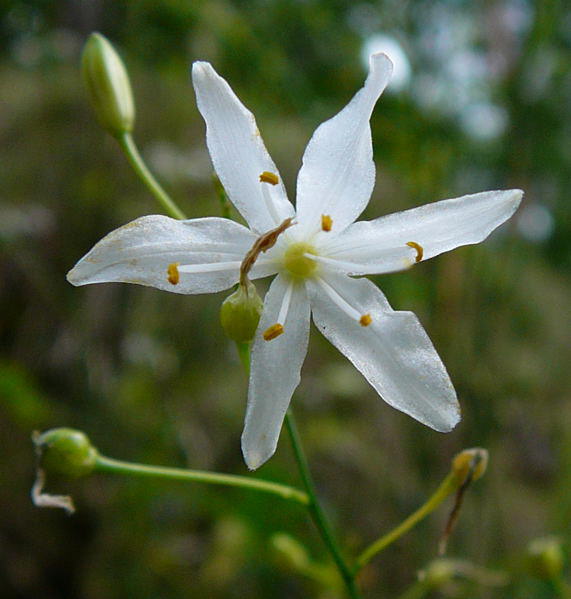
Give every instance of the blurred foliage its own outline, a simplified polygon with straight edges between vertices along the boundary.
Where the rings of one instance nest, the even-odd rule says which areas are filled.
[[[553,532],[569,543],[571,464],[571,285],[571,111],[571,19],[559,0],[420,1],[280,0],[57,0],[4,1],[0,5],[0,181],[0,402],[1,422],[0,596],[8,598],[167,599],[183,597],[336,597],[328,590],[273,558],[272,539],[280,530],[303,543],[315,563],[326,564],[324,549],[302,510],[266,497],[223,488],[100,477],[65,485],[80,509],[74,517],[34,509],[27,498],[34,471],[31,430],[65,425],[85,430],[104,454],[135,461],[246,473],[238,448],[247,386],[234,351],[217,325],[221,297],[181,297],[133,286],[111,285],[73,289],[64,274],[99,238],[122,223],[157,209],[110,137],[101,132],[89,108],[79,72],[80,49],[90,31],[99,30],[116,44],[129,68],[139,112],[135,136],[153,169],[191,217],[220,213],[200,119],[189,80],[189,64],[198,58],[211,61],[256,115],[267,144],[292,193],[304,146],[315,127],[342,107],[362,83],[365,71],[360,55],[382,39],[396,43],[406,58],[403,84],[385,93],[371,119],[378,179],[367,217],[484,189],[519,187],[527,193],[518,217],[481,246],[457,250],[405,273],[377,278],[395,307],[417,311],[447,366],[461,398],[465,418],[456,431],[443,437],[381,403],[355,370],[317,334],[313,337],[295,407],[323,500],[350,549],[357,551],[419,506],[447,472],[450,458],[464,447],[479,445],[490,450],[490,471],[469,494],[448,552],[482,567],[510,571],[509,583],[498,588],[477,580],[459,580],[445,590],[448,597],[554,597],[553,587],[526,573],[522,549],[533,539]],[[415,572],[432,561],[447,514],[444,509],[374,561],[361,576],[366,597],[395,597],[415,581]],[[297,476],[285,437],[276,456],[260,471],[264,477],[290,482]]]

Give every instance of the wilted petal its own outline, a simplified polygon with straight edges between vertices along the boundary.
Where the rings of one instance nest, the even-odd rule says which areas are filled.
[[[280,275],[272,283],[265,299],[263,312],[253,346],[251,357],[251,369],[245,426],[242,438],[242,448],[245,460],[250,469],[256,469],[266,461],[275,451],[283,421],[293,393],[300,381],[300,372],[307,350],[309,330],[309,317],[310,311],[305,288],[302,283],[295,283],[292,292],[283,334],[269,341],[263,339],[263,332],[276,323],[290,284],[288,279]]]
[[[278,175],[277,169],[265,147],[253,115],[240,101],[225,80],[219,76],[209,63],[203,62],[193,63],[192,74],[199,109],[206,123],[207,129],[207,143],[214,167],[230,199],[251,227],[258,233],[263,233],[276,226],[286,218],[293,216],[294,210],[286,195],[285,189],[281,181],[276,185],[260,182],[259,177],[265,170]],[[268,198],[264,197],[263,185],[270,195],[269,202],[273,205],[268,207]]]
[[[315,280],[307,282],[314,322],[327,339],[337,347],[357,368],[387,403],[436,430],[444,432],[450,431],[459,421],[460,413],[456,395],[446,370],[421,324],[413,313],[393,311],[381,291],[371,282],[365,279],[352,279],[341,275],[333,276],[329,275],[325,281],[359,314],[367,314],[371,317],[369,326],[361,326],[358,320],[339,307]]]
[[[523,194],[521,190],[483,192],[428,204],[409,210],[384,216],[372,221],[361,221],[353,224],[328,244],[324,241],[324,249],[337,259],[372,263],[379,260],[383,252],[390,248],[405,247],[407,243],[413,242],[422,248],[422,260],[427,259],[460,246],[481,242],[495,229],[511,217],[519,205]],[[364,270],[359,273],[373,274],[376,270]]]
[[[388,83],[392,70],[392,62],[383,54],[374,54],[370,60],[370,71],[364,86],[344,109],[334,117],[320,125],[309,142],[303,158],[303,164],[299,173],[297,187],[297,211],[301,227],[310,232],[317,230],[321,227],[321,214],[329,215],[332,220],[332,231],[339,232],[356,219],[368,203],[374,184],[375,176],[369,120],[376,101]]]
[[[207,218],[182,221],[159,215],[153,215],[140,218],[110,233],[93,247],[68,274],[68,280],[75,285],[109,282],[124,282],[145,285],[168,291],[185,294],[209,293],[229,288],[238,281],[240,263],[256,238],[255,234],[242,225],[224,218]],[[168,279],[168,266],[177,263],[181,265],[204,265],[196,267],[202,272],[190,273],[181,273],[178,284],[171,284]],[[261,259],[260,270],[265,266]]]

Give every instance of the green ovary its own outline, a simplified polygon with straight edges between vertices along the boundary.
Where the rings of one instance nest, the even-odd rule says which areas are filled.
[[[306,278],[310,277],[314,274],[318,264],[313,260],[305,256],[305,254],[316,254],[314,247],[309,244],[302,242],[298,242],[289,246],[285,253],[284,260],[284,265],[290,274],[300,278]]]

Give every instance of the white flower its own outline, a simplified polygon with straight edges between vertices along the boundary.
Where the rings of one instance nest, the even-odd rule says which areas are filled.
[[[270,231],[282,226],[275,245],[258,256],[248,275],[251,279],[276,274],[265,298],[263,313],[253,342],[247,412],[241,447],[248,467],[256,469],[274,453],[288,404],[300,380],[300,370],[307,351],[310,313],[317,328],[351,361],[387,403],[438,431],[450,431],[460,419],[459,405],[447,371],[414,313],[393,310],[380,290],[369,280],[355,276],[396,271],[459,246],[480,242],[515,212],[523,193],[518,190],[485,192],[442,201],[370,221],[354,222],[369,202],[375,177],[369,121],[374,106],[391,76],[392,64],[384,54],[374,54],[370,61],[370,71],[364,86],[341,112],[321,125],[310,140],[297,181],[297,212],[288,200],[280,176],[263,143],[252,114],[241,103],[224,79],[206,62],[193,64],[193,79],[199,109],[207,124],[207,144],[217,173],[227,193],[251,229],[221,217],[179,221],[162,216],[144,216],[104,237],[70,272],[67,279],[75,285],[117,281],[135,283],[184,294],[206,293],[224,290],[238,282],[241,263],[253,244]],[[293,219],[291,226],[283,225],[285,219]]]

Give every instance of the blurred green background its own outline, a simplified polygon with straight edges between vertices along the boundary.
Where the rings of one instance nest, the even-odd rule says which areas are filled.
[[[136,217],[157,211],[154,201],[130,169],[114,141],[99,128],[89,106],[79,70],[80,50],[89,33],[99,29],[117,46],[130,70],[138,111],[135,136],[149,165],[191,218],[219,213],[204,136],[188,72],[192,60],[210,60],[254,114],[291,194],[304,147],[316,126],[339,110],[364,82],[366,55],[384,49],[396,63],[395,77],[371,118],[378,180],[366,218],[436,200],[489,189],[519,187],[527,193],[517,216],[481,246],[463,248],[401,274],[376,278],[395,308],[417,311],[449,370],[462,402],[464,420],[452,434],[439,435],[385,405],[341,355],[314,333],[294,406],[321,495],[346,547],[354,554],[421,504],[447,473],[452,455],[475,444],[490,449],[489,473],[469,492],[448,553],[484,567],[510,572],[510,582],[499,589],[463,579],[434,597],[554,597],[553,589],[529,575],[522,564],[526,545],[535,537],[554,532],[567,542],[571,512],[571,197],[571,13],[557,0],[418,1],[280,0],[31,0],[0,3],[0,21],[0,595],[7,598],[120,599],[339,597],[292,570],[271,548],[271,535],[282,530],[302,541],[316,560],[329,560],[304,510],[272,498],[224,488],[99,476],[49,487],[73,495],[79,508],[76,516],[34,508],[28,498],[35,467],[31,431],[64,425],[83,429],[105,455],[138,461],[246,474],[239,448],[247,384],[233,348],[218,327],[218,309],[225,295],[184,297],[126,284],[72,288],[64,274],[103,234]],[[366,598],[396,597],[435,556],[449,504],[377,558],[361,577]],[[259,471],[262,477],[296,483],[297,475],[285,434],[275,457]]]

